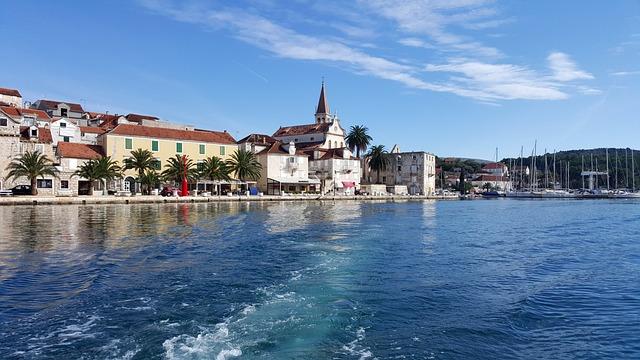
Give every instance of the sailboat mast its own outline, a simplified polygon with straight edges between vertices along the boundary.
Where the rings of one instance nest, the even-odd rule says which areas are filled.
[[[618,151],[616,147],[615,152],[615,178],[614,183],[615,189],[618,189],[618,168],[619,164],[618,159]]]
[[[570,161],[567,161],[567,190],[570,191]]]
[[[520,190],[522,190],[524,185],[523,180],[523,172],[524,174],[523,167],[523,146],[521,146],[520,159]]]
[[[609,167],[609,163],[608,148],[605,149],[606,153],[606,164],[607,182],[607,190],[610,190],[610,184]]]
[[[631,149],[631,163],[632,171],[631,169],[632,183],[632,192],[635,192],[635,176],[634,157],[634,151],[635,150]]]
[[[548,171],[547,154],[547,150],[545,147],[545,153],[544,157],[545,165],[545,189],[548,189]]]
[[[556,188],[556,182],[557,184],[556,175],[556,151],[554,148],[553,163],[553,185],[554,191]]]
[[[585,187],[585,182],[583,172],[584,174],[584,154],[582,154],[582,159],[581,172],[582,188],[584,191]]]
[[[629,149],[625,148],[625,180],[626,184],[624,188],[629,189],[629,176],[628,157],[628,150]]]

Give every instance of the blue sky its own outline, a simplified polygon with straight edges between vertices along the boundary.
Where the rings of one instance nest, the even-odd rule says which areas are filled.
[[[273,133],[279,126],[312,122],[321,80],[325,77],[330,105],[347,127],[356,124],[368,125],[375,142],[391,148],[396,142],[404,150],[423,150],[445,155],[492,158],[497,146],[501,156],[516,155],[523,144],[529,150],[537,138],[539,149],[565,149],[616,146],[639,147],[640,114],[640,2],[629,0],[610,1],[366,0],[349,2],[337,0],[254,0],[220,1],[189,0],[89,1],[22,1],[5,2],[0,17],[0,28],[5,50],[0,58],[0,86],[20,89],[27,100],[45,98],[81,102],[87,110],[152,114],[168,120],[231,132],[238,139],[252,132]]]

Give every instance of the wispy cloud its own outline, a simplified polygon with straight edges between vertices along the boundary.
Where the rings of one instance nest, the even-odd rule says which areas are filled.
[[[466,52],[485,57],[501,57],[502,53],[497,49],[448,30],[452,27],[478,28],[496,26],[506,20],[494,19],[498,12],[494,7],[486,6],[494,2],[487,0],[440,0],[432,1],[410,0],[360,0],[360,3],[367,7],[376,14],[395,22],[402,32],[427,36],[433,41],[452,50]]]
[[[593,79],[593,75],[584,71],[579,69],[575,63],[567,54],[559,52],[553,52],[547,58],[550,68],[553,72],[553,79],[560,81],[568,81],[588,79]]]
[[[547,59],[550,71],[540,73],[524,65],[496,64],[491,61],[501,54],[498,50],[450,32],[446,28],[454,23],[458,26],[480,24],[498,13],[495,9],[483,6],[493,2],[486,0],[446,0],[425,2],[414,0],[372,0],[365,5],[368,9],[373,8],[376,13],[394,20],[404,32],[427,35],[435,44],[414,36],[401,37],[398,43],[412,47],[459,52],[463,55],[440,64],[426,65],[389,56],[373,54],[372,47],[366,47],[351,39],[342,39],[329,35],[302,33],[255,12],[237,8],[230,8],[185,6],[183,2],[174,2],[170,0],[138,0],[147,8],[176,20],[195,24],[211,29],[226,31],[232,36],[281,58],[305,61],[317,61],[335,65],[355,73],[397,82],[414,89],[451,93],[489,103],[505,100],[523,99],[528,100],[556,100],[568,98],[571,89],[584,93],[590,92],[576,86],[569,86],[572,81],[593,79],[592,75],[580,69],[567,54],[557,52],[551,53]],[[358,33],[357,27],[352,37],[375,36],[373,32]],[[472,59],[477,56],[483,57],[487,60]],[[351,32],[355,29],[346,29],[345,33]],[[450,75],[444,78],[436,74]]]
[[[612,72],[611,75],[616,76],[629,76],[640,75],[640,70],[636,70],[632,71],[622,71]]]

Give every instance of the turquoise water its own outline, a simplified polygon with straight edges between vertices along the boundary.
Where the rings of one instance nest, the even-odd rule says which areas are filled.
[[[446,202],[389,202],[181,204],[74,206],[0,207],[0,357],[11,359],[395,359],[541,359],[601,359],[640,358],[640,202],[495,200]]]

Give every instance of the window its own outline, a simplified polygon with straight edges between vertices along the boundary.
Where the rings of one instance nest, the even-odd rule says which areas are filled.
[[[224,146],[220,146],[220,155],[225,155],[225,148]]]
[[[132,141],[132,139],[130,138],[125,138],[125,149],[130,150],[133,148]]]
[[[176,143],[176,152],[178,153],[182,153],[183,150],[182,145],[184,144],[180,143]]]
[[[298,142],[298,138],[294,138],[294,142]]]
[[[197,170],[199,171],[203,171],[204,169],[204,162],[198,162],[197,165]]]
[[[0,118],[0,126],[7,126],[8,124],[8,119],[6,118]]]
[[[52,188],[52,180],[50,179],[37,179],[37,188],[41,188],[48,189]]]
[[[382,178],[382,182],[385,183],[386,183],[386,176],[383,176]]]
[[[310,137],[310,141],[314,141],[314,137]]]
[[[152,164],[152,168],[155,170],[161,170],[161,161],[157,159],[155,159]]]
[[[38,135],[38,130],[36,129],[32,129],[31,132],[31,137],[37,137]]]
[[[64,136],[63,138],[63,142],[69,142],[70,140],[71,139],[67,136]]]
[[[206,150],[206,146],[204,144],[200,144],[199,147],[199,154],[205,154]]]
[[[159,151],[159,142],[156,140],[152,140],[152,151],[156,152]]]
[[[290,157],[288,158],[289,162],[290,163],[295,163],[295,159],[294,157]]]
[[[62,128],[66,128],[66,125],[68,125],[64,122],[62,122],[58,125]]]
[[[62,189],[68,189],[69,187],[69,181],[67,180],[61,180],[60,187]]]
[[[63,108],[61,109],[60,110],[61,116],[63,117],[67,117],[68,113],[68,110]]]
[[[402,167],[400,166],[398,166],[397,169],[398,172],[401,172],[402,171]]]

